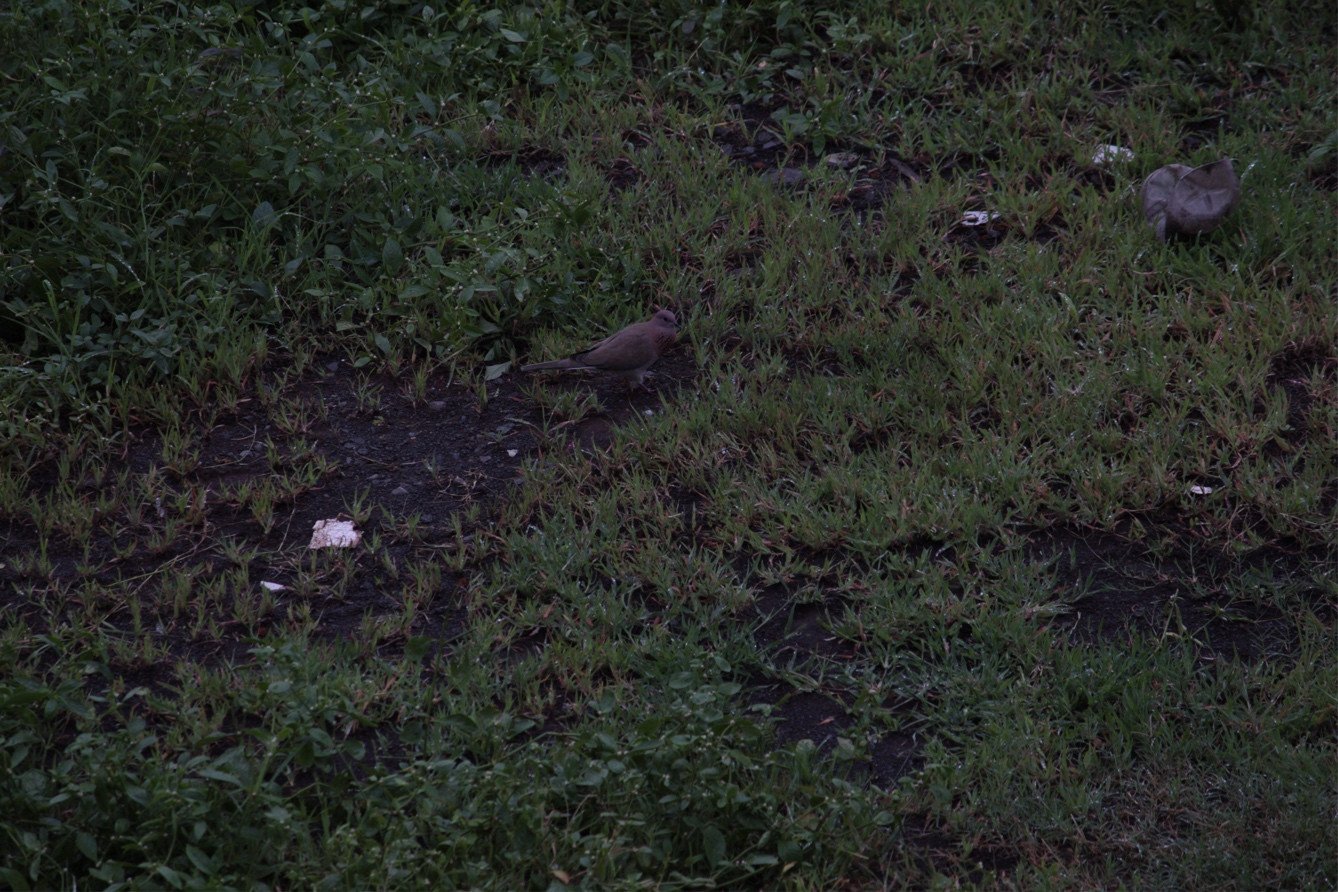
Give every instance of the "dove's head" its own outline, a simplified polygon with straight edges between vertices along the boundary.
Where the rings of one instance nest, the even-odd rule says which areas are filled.
[[[675,331],[679,328],[676,317],[674,313],[666,309],[662,309],[653,314],[652,321],[659,325],[664,326]]]

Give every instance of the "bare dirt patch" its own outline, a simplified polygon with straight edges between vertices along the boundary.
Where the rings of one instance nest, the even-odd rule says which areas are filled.
[[[481,161],[485,166],[494,167],[514,165],[527,177],[534,177],[550,181],[561,179],[566,176],[567,168],[566,158],[562,154],[540,146],[527,145],[513,150],[503,149],[495,149],[483,155]]]
[[[913,857],[922,869],[956,877],[962,877],[972,884],[979,884],[985,881],[989,872],[1004,877],[1021,862],[1023,855],[1011,847],[995,845],[973,845],[970,858],[961,857],[960,834],[938,826],[929,816],[915,815],[908,817],[902,829],[903,836],[913,847]],[[883,877],[889,886],[896,886],[896,878],[894,874]]]
[[[759,172],[780,167],[788,159],[802,164],[811,159],[811,152],[808,146],[800,143],[788,147],[771,121],[767,109],[751,105],[738,108],[739,120],[723,123],[714,128],[712,137],[725,155],[733,161]]]
[[[35,605],[51,591],[66,591],[69,611],[99,609],[113,629],[156,628],[155,643],[169,659],[151,659],[113,668],[139,684],[170,685],[177,660],[241,662],[274,626],[308,621],[319,638],[354,641],[369,622],[404,616],[408,588],[420,600],[411,625],[385,637],[382,646],[398,650],[411,636],[430,640],[429,654],[449,645],[467,622],[460,575],[443,559],[489,524],[520,476],[521,463],[552,449],[596,449],[608,445],[617,426],[659,408],[696,370],[681,349],[658,364],[648,390],[628,394],[621,382],[594,375],[566,375],[549,386],[594,390],[601,408],[573,425],[552,424],[528,393],[527,376],[514,373],[488,385],[486,402],[473,385],[451,382],[440,374],[430,377],[421,399],[411,396],[406,375],[364,374],[339,359],[325,358],[299,381],[275,387],[275,367],[213,423],[198,429],[191,461],[167,453],[162,433],[147,428],[131,435],[118,465],[131,470],[110,516],[97,515],[85,537],[48,535],[15,518],[0,519],[7,559],[0,562],[0,607],[28,615],[34,635],[48,632]],[[364,543],[356,549],[306,550],[316,520],[355,518]],[[172,606],[167,585],[182,580],[215,586],[212,596],[191,595],[209,605],[205,622],[190,621]],[[64,471],[53,461],[33,472],[30,495],[38,503],[62,486]],[[89,479],[76,490],[90,501],[114,481]],[[255,509],[260,491],[270,492],[271,514]],[[261,582],[287,587],[267,593]]]
[[[820,669],[821,662],[845,663],[856,659],[855,644],[830,631],[833,614],[846,603],[838,593],[832,593],[820,603],[801,602],[787,586],[773,585],[761,592],[746,614],[757,623],[753,636],[758,649],[775,668]],[[819,690],[800,690],[787,683],[760,677],[752,678],[746,700],[750,705],[771,704],[778,747],[808,739],[823,753],[834,751],[841,736],[848,736],[856,721],[847,707],[848,694],[839,685],[827,684]],[[921,766],[922,739],[906,730],[885,732],[870,745],[867,757],[849,765],[853,773],[880,787],[890,787]],[[894,709],[906,704],[890,702],[888,707]]]
[[[619,157],[610,164],[606,171],[606,176],[611,188],[616,192],[631,188],[641,181],[642,175],[635,163],[626,157]]]
[[[1138,636],[1175,638],[1194,648],[1200,660],[1235,659],[1251,662],[1284,659],[1295,647],[1297,633],[1293,622],[1270,595],[1281,585],[1297,580],[1299,597],[1322,595],[1307,588],[1305,572],[1332,558],[1317,553],[1293,552],[1273,546],[1242,559],[1198,549],[1169,537],[1157,543],[1090,531],[1056,530],[1037,537],[1029,548],[1034,560],[1049,563],[1055,572],[1058,592],[1071,597],[1072,613],[1055,624],[1079,642],[1120,641]]]
[[[778,663],[797,662],[803,664],[815,657],[824,659],[847,660],[855,656],[828,627],[832,609],[841,605],[841,599],[834,595],[820,604],[795,602],[791,593],[781,586],[774,586],[760,595],[754,609],[762,620],[753,637],[758,646],[769,651]]]
[[[880,209],[896,191],[924,181],[928,168],[900,155],[891,146],[878,150],[865,146],[836,142],[828,143],[820,154],[809,142],[801,140],[786,143],[770,118],[768,109],[754,104],[738,108],[739,120],[717,125],[712,132],[713,140],[731,161],[758,173],[779,187],[796,189],[804,185],[812,168],[824,165],[851,172],[851,186],[831,197],[832,210],[851,212],[860,217]]]
[[[1268,381],[1269,385],[1283,390],[1288,399],[1286,440],[1294,446],[1310,435],[1310,415],[1315,399],[1311,386],[1311,380],[1333,383],[1338,380],[1338,358],[1333,345],[1315,339],[1291,345],[1274,357],[1270,363]]]

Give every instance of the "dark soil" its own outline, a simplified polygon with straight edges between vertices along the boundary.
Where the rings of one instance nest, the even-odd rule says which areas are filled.
[[[935,826],[928,817],[914,816],[908,818],[902,828],[902,834],[914,847],[917,854],[915,859],[921,868],[948,876],[959,877],[974,885],[982,884],[991,872],[1001,877],[1014,869],[1023,857],[1014,847],[993,845],[973,845],[970,859],[964,859],[956,853],[961,851],[960,834]],[[882,877],[889,888],[898,886],[896,875],[892,874]]]
[[[620,157],[609,166],[606,175],[611,186],[615,191],[621,191],[635,186],[641,180],[641,173],[634,163],[626,157]]]
[[[1287,429],[1283,434],[1284,440],[1294,445],[1302,441],[1309,433],[1309,418],[1314,399],[1308,382],[1313,377],[1331,382],[1338,380],[1338,353],[1333,345],[1316,340],[1311,340],[1291,345],[1273,358],[1270,364],[1268,380],[1269,385],[1283,390],[1288,400]]]
[[[1205,146],[1220,143],[1222,135],[1232,130],[1226,113],[1212,113],[1187,123],[1183,126],[1182,148],[1185,153],[1191,153]]]
[[[869,163],[856,168],[854,181],[848,190],[836,196],[831,203],[836,210],[848,209],[861,218],[867,213],[877,211],[892,199],[895,193],[923,181],[925,174],[908,161],[890,152],[885,152],[880,163]]]
[[[812,153],[807,145],[800,143],[787,147],[777,126],[770,118],[770,110],[759,105],[747,105],[737,108],[738,120],[718,125],[711,136],[728,158],[758,171],[781,167],[787,159],[801,164],[811,159]]]
[[[195,641],[184,629],[189,624],[158,615],[155,572],[171,561],[175,571],[205,579],[231,567],[222,547],[230,539],[265,556],[247,566],[252,589],[227,592],[231,600],[260,598],[260,581],[296,586],[295,576],[338,579],[343,584],[305,594],[293,588],[274,596],[279,617],[295,606],[309,609],[321,637],[354,641],[365,619],[403,612],[397,593],[402,589],[383,564],[433,561],[456,546],[456,522],[462,523],[465,540],[491,523],[499,505],[520,478],[521,462],[555,448],[597,449],[609,444],[616,426],[655,410],[696,372],[690,358],[680,349],[661,362],[647,381],[651,389],[629,394],[621,381],[580,373],[555,379],[552,386],[593,389],[603,409],[541,442],[545,418],[525,390],[528,377],[514,372],[491,384],[483,407],[474,388],[434,376],[421,403],[409,398],[405,381],[385,374],[366,375],[330,357],[314,365],[316,371],[285,390],[283,397],[307,407],[310,424],[287,434],[274,421],[259,388],[238,401],[236,411],[216,421],[201,435],[198,467],[178,475],[167,471],[159,434],[146,428],[131,437],[121,462],[136,474],[163,473],[170,493],[194,491],[203,494],[203,520],[157,549],[145,543],[175,517],[150,510],[138,525],[121,516],[103,518],[93,530],[89,552],[57,536],[47,539],[51,578],[34,577],[11,560],[0,563],[0,606],[28,613],[35,633],[46,631],[23,591],[29,586],[146,578],[138,592],[147,625],[161,624],[160,645],[174,656],[207,663],[220,659],[243,663],[270,623],[248,629],[227,619],[230,604],[220,604],[221,637]],[[428,656],[448,646],[464,627],[467,612],[460,596],[460,579],[444,568],[439,588],[419,612],[413,628],[386,646],[397,650],[411,634],[431,640]],[[324,458],[331,466],[312,487],[277,505],[269,531],[230,495],[315,458]],[[364,541],[378,537],[382,548],[305,550],[317,520],[355,517]],[[155,687],[172,685],[176,661],[162,660],[115,668],[137,683]],[[8,554],[35,553],[40,539],[33,527],[0,518],[0,536]],[[61,482],[54,463],[33,473],[35,495],[51,491]],[[128,610],[119,602],[107,617],[110,625],[129,628]],[[417,534],[404,534],[406,519],[417,518]],[[83,488],[93,494],[96,482],[86,481]]]
[[[1170,636],[1193,648],[1201,660],[1237,659],[1249,662],[1285,658],[1295,647],[1297,629],[1273,600],[1281,587],[1296,582],[1295,598],[1322,599],[1323,593],[1306,580],[1306,573],[1336,556],[1316,553],[1295,553],[1273,546],[1243,558],[1209,553],[1182,544],[1174,534],[1136,540],[1115,534],[1090,531],[1055,530],[1035,537],[1029,549],[1035,560],[1049,564],[1055,573],[1058,594],[1068,594],[1073,612],[1055,623],[1080,643]]]
[[[489,152],[482,156],[482,161],[486,166],[496,167],[514,165],[526,176],[552,181],[564,178],[567,170],[566,159],[562,154],[539,146],[527,145],[513,150],[505,149],[497,149]]]
[[[870,767],[874,782],[882,787],[892,787],[903,777],[919,770],[924,761],[921,755],[923,741],[914,733],[903,731],[894,731],[886,734],[874,745],[870,754]]]
[[[783,746],[804,739],[810,739],[824,752],[834,747],[838,737],[848,730],[853,722],[842,703],[821,693],[813,692],[792,692],[782,698],[777,713],[777,743]]]
[[[836,748],[841,737],[851,738],[854,722],[840,691],[834,690],[816,691],[795,689],[786,684],[756,680],[746,695],[747,705],[769,704],[772,708],[776,745],[782,747],[792,745],[804,740],[811,741],[821,753],[830,755]],[[895,787],[900,779],[916,771],[923,763],[921,752],[923,742],[916,734],[906,731],[886,732],[869,747],[867,757],[848,763],[850,776],[885,788]]]
[[[762,621],[754,634],[754,639],[760,648],[766,649],[773,657],[774,662],[781,665],[792,663],[803,665],[810,662],[813,657],[845,662],[854,656],[849,643],[843,643],[829,628],[832,612],[841,606],[841,599],[835,596],[829,597],[823,604],[797,603],[783,587],[775,586],[760,595],[754,607]]]
[[[820,154],[812,145],[802,140],[786,143],[766,106],[748,105],[737,109],[739,120],[717,126],[711,137],[731,161],[757,172],[778,187],[793,189],[801,188],[809,177],[808,169],[828,164],[827,159],[840,154],[853,156],[855,160],[846,167],[851,180],[849,188],[833,197],[831,204],[834,210],[849,210],[859,217],[881,208],[897,190],[923,181],[928,170],[899,155],[890,147],[875,151],[869,147],[839,142],[828,143]]]
[[[1307,175],[1310,180],[1317,188],[1327,191],[1338,191],[1338,159],[1332,159],[1323,164],[1315,165],[1308,169]]]
[[[844,599],[833,593],[820,604],[796,602],[794,593],[779,584],[762,591],[744,618],[758,623],[753,635],[759,651],[773,668],[818,669],[821,661],[847,662],[855,657],[853,643],[842,639],[828,628],[834,612],[843,607]],[[834,687],[822,692],[798,690],[760,675],[751,680],[747,696],[749,704],[771,704],[776,725],[776,744],[783,746],[810,739],[822,752],[829,753],[835,748],[839,737],[847,734],[854,722],[843,701],[843,693]],[[914,734],[896,731],[886,733],[869,747],[868,758],[851,765],[852,771],[882,787],[894,787],[899,779],[919,768],[922,741]]]

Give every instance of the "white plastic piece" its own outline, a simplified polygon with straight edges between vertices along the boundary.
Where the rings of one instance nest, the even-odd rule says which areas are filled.
[[[1132,150],[1118,145],[1098,145],[1091,159],[1093,165],[1103,167],[1134,160],[1135,154]]]
[[[968,211],[963,214],[960,224],[969,227],[973,227],[985,225],[997,219],[1002,215],[997,212],[989,211]]]

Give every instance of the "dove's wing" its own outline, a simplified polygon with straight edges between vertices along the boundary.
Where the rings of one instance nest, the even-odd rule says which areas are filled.
[[[574,354],[572,359],[591,367],[608,371],[630,371],[647,368],[658,358],[657,342],[645,323],[637,323],[614,334],[582,353]]]

